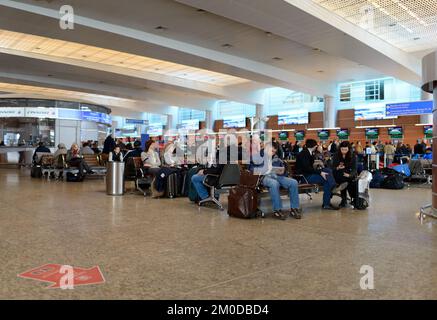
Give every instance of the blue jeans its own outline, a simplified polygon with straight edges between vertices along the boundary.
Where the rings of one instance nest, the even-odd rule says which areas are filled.
[[[205,199],[209,197],[208,189],[207,188],[203,183],[205,176],[203,175],[195,174],[197,175],[193,175],[191,180],[201,200]]]
[[[326,169],[322,169],[322,172],[327,172],[328,174],[326,181],[320,174],[313,174],[305,177],[310,184],[315,184],[322,185],[323,187],[324,194],[323,195],[323,206],[329,206],[331,202],[332,193],[332,189],[336,186],[336,182],[334,178],[332,170],[330,169],[324,168]]]
[[[280,196],[280,186],[288,190],[290,199],[290,208],[296,209],[299,208],[299,203],[298,182],[294,179],[283,176],[266,176],[263,180],[263,185],[269,189],[270,194],[273,206],[273,210],[278,210],[282,209],[282,202]]]

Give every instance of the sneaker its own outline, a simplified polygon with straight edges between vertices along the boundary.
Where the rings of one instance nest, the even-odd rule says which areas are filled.
[[[199,206],[212,209],[216,209],[218,208],[217,203],[216,205],[213,201],[210,201],[203,203]]]
[[[322,209],[325,210],[339,210],[339,208],[337,207],[335,207],[331,205],[326,205],[328,206],[322,206]]]
[[[332,191],[333,194],[339,194],[348,187],[348,182],[345,182],[343,183],[338,186],[334,187],[334,189]]]
[[[287,216],[280,210],[276,210],[273,212],[273,216],[278,219],[282,220],[286,220],[287,218]]]
[[[302,217],[302,210],[300,209],[291,208],[289,213],[290,215],[290,217],[292,217],[296,219],[301,219]]]

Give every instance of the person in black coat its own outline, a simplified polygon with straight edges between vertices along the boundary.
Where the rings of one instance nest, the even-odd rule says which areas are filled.
[[[102,153],[104,154],[108,154],[113,151],[116,145],[115,141],[112,136],[113,135],[109,135],[105,140],[104,143],[104,147]]]
[[[328,210],[335,210],[339,209],[331,205],[331,201],[332,193],[338,190],[334,190],[336,186],[336,182],[333,176],[332,170],[328,168],[318,169],[314,169],[314,160],[315,162],[314,154],[316,150],[317,146],[317,142],[313,139],[308,139],[305,144],[304,149],[297,155],[296,162],[296,173],[303,175],[310,184],[318,184],[323,186],[324,193],[323,198],[323,204],[322,208]]]
[[[347,192],[349,192],[350,197],[355,200],[357,195],[357,183],[356,179],[357,175],[357,166],[356,168],[357,161],[356,157],[353,153],[349,142],[343,141],[340,145],[338,150],[333,159],[332,167],[335,180],[337,184],[347,183],[347,190],[345,189],[341,191],[342,200],[340,206],[341,207],[345,207],[347,203]]]

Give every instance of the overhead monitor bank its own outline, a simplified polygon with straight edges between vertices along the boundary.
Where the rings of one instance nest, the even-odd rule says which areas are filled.
[[[64,143],[68,146],[75,142],[90,140],[97,141],[102,144],[107,135],[112,124],[111,110],[103,106],[94,105],[76,102],[36,99],[21,99],[0,99],[0,140],[8,147],[25,146],[30,147],[41,141],[45,142],[50,147],[54,147],[60,142]]]

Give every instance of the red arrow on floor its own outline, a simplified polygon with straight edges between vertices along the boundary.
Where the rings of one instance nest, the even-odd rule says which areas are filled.
[[[41,266],[25,272],[18,275],[18,277],[23,278],[46,282],[51,284],[48,288],[61,288],[61,278],[66,274],[60,272],[62,265],[58,264],[46,264],[48,265]],[[101,284],[105,282],[103,275],[99,267],[95,265],[95,267],[88,269],[73,267],[73,286],[81,286],[86,285]]]

